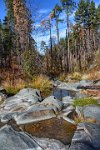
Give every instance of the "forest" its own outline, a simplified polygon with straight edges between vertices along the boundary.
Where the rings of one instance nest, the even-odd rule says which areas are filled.
[[[100,46],[100,5],[96,6],[95,1],[85,0],[81,0],[77,2],[73,0],[59,0],[60,4],[56,4],[50,12],[48,16],[41,20],[41,16],[39,19],[39,13],[36,8],[33,9],[32,6],[35,5],[35,2],[31,2],[31,6],[28,5],[29,2],[24,0],[4,0],[6,7],[7,13],[3,21],[0,21],[0,71],[1,73],[0,78],[8,81],[10,85],[15,85],[16,79],[23,79],[28,82],[38,75],[46,75],[52,78],[58,77],[62,74],[66,75],[70,73],[77,72],[85,72],[90,67],[94,60],[96,52],[99,50]],[[48,43],[41,39],[40,48],[33,35],[39,34],[41,33],[46,36],[48,33],[49,39]],[[58,24],[63,24],[66,26],[65,33],[65,37],[60,37],[61,31]],[[53,29],[52,29],[55,25],[55,38],[52,33]],[[35,17],[37,17],[39,21],[39,27],[36,26],[37,23]],[[71,14],[73,14],[73,21],[71,18]],[[65,17],[62,16],[65,14]],[[35,11],[31,11],[32,9]]]
[[[100,4],[99,0],[0,0],[0,150],[100,150]]]

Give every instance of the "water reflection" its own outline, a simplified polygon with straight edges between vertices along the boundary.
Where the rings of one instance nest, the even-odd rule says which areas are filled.
[[[75,97],[76,92],[72,91],[69,91],[65,89],[54,88],[52,94],[50,95],[53,95],[58,99],[62,100],[62,98],[68,96]]]

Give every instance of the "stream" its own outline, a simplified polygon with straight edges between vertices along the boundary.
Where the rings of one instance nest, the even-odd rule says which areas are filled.
[[[7,123],[11,125],[16,129],[19,130],[20,127],[23,131],[24,131],[36,137],[43,138],[57,139],[58,140],[64,143],[64,144],[68,144],[71,143],[72,138],[76,129],[76,126],[71,124],[71,123],[68,122],[61,118],[59,119],[55,117],[56,118],[52,118],[47,120],[39,121],[35,123],[32,123],[21,125],[18,126],[14,120],[13,120]],[[52,95],[54,95],[57,99],[62,100],[63,97],[69,96],[73,97],[75,93],[73,95],[73,92],[65,90],[66,89],[62,89],[54,88],[51,94]],[[2,126],[4,125],[0,123],[0,126]]]

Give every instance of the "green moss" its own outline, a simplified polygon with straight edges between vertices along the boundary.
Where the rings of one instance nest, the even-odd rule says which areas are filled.
[[[97,101],[93,98],[91,97],[87,97],[89,98],[83,98],[75,99],[74,102],[75,107],[76,106],[80,106],[93,105],[98,105]]]

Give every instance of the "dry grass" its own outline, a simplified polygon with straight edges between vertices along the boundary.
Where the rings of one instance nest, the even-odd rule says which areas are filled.
[[[44,96],[48,96],[51,92],[52,87],[52,83],[47,76],[42,75],[34,76],[33,79],[28,79],[30,78],[26,77],[22,74],[19,73],[21,72],[14,72],[14,73],[10,70],[5,72],[5,70],[0,72],[0,76],[2,76],[2,77],[4,76],[2,83],[1,84],[6,90],[8,94],[13,95],[15,94],[20,90],[26,87],[31,87],[37,89],[38,89],[42,92]]]
[[[38,76],[33,78],[32,83],[31,81],[30,86],[36,89],[38,89],[42,92],[43,96],[48,96],[51,92],[53,85],[52,87],[52,83],[47,76],[41,75]]]
[[[2,85],[6,90],[8,94],[13,95],[15,94],[20,90],[26,87],[27,85],[25,81],[21,79],[18,79],[14,81],[14,84],[12,80],[7,80],[2,83]]]
[[[60,81],[67,82],[72,82],[79,81],[83,78],[82,77],[81,73],[77,72],[75,72],[73,73],[66,74],[64,73],[60,74],[59,79]]]
[[[93,80],[100,79],[100,50],[95,54],[94,58],[94,62],[93,63],[89,69],[86,74],[83,75],[82,79],[91,80]]]
[[[85,76],[82,76],[85,78],[83,79],[92,80],[100,79],[100,71],[92,70],[90,73]]]
[[[67,74],[63,73],[61,75],[60,73],[59,80],[65,82],[67,78]]]
[[[8,80],[4,81],[2,85],[3,85],[3,86],[10,95],[14,95],[15,94],[20,90],[26,87],[32,87],[32,88],[40,90],[42,92],[43,96],[47,96],[51,93],[52,87],[52,83],[49,79],[48,77],[41,75],[38,76],[33,78],[33,80],[28,81],[30,82],[23,81],[25,80],[19,79],[15,80],[13,84],[12,80]]]
[[[74,72],[72,75],[72,79],[79,81],[83,78],[82,77],[81,73],[77,72]]]
[[[77,124],[81,122],[87,122],[92,123],[96,123],[96,119],[94,118],[85,118],[83,115],[79,117],[74,117],[74,120],[76,123]]]

